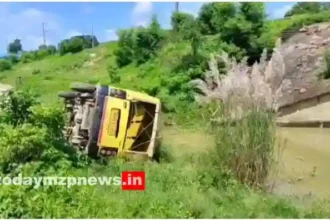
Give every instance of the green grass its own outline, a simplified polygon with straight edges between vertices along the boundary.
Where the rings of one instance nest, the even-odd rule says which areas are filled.
[[[21,77],[23,83],[22,88],[32,88],[41,95],[42,101],[45,103],[54,103],[57,99],[57,92],[64,90],[68,90],[71,83],[75,81],[82,82],[88,82],[95,83],[99,82],[107,84],[109,80],[106,70],[106,67],[108,63],[114,62],[114,57],[108,55],[116,45],[112,43],[100,45],[99,48],[89,49],[77,54],[70,54],[63,56],[51,56],[40,61],[36,61],[26,64],[19,64],[13,67],[13,70],[0,73],[0,78],[2,83],[7,83],[15,86],[17,82],[17,78]],[[82,66],[88,61],[92,60],[88,54],[95,53],[96,55],[95,59],[97,59],[93,66]],[[39,70],[37,74],[33,74],[34,70]]]
[[[0,129],[0,167],[2,171],[1,176],[9,175],[14,176],[21,172],[23,176],[119,176],[121,171],[134,170],[144,170],[146,174],[146,190],[142,192],[122,191],[119,186],[74,186],[70,188],[63,186],[45,186],[35,189],[29,186],[2,186],[0,190],[0,217],[5,218],[117,218],[235,218],[257,217],[262,218],[288,217],[292,218],[307,217],[327,217],[329,209],[320,209],[316,206],[300,208],[294,205],[290,199],[277,198],[263,191],[253,190],[233,178],[226,168],[228,164],[224,163],[233,157],[232,153],[226,154],[226,158],[217,151],[212,151],[221,148],[218,141],[217,147],[203,152],[189,153],[188,146],[185,153],[179,157],[172,155],[173,151],[171,147],[163,146],[162,161],[158,163],[127,162],[120,159],[114,159],[105,164],[97,161],[91,161],[63,150],[67,147],[57,148],[60,139],[47,129],[60,129],[59,122],[50,123],[50,119],[59,118],[58,112],[44,109],[32,117],[33,125],[23,124],[15,128],[5,124],[1,124],[4,129]],[[249,136],[240,148],[233,148],[239,138],[228,134],[232,132],[216,130],[216,135],[229,135],[224,141],[228,151],[251,150],[249,144],[257,145],[264,142],[266,145],[261,146],[265,156],[269,155],[269,138],[265,138]],[[268,118],[258,114],[261,122],[255,122],[253,117],[247,120],[254,125],[250,135],[264,134],[272,135],[271,131],[266,129],[260,133],[260,129],[267,128]],[[242,124],[238,124],[236,135],[248,127]],[[175,146],[175,141],[173,137],[170,142]],[[34,152],[31,156],[28,152]]]
[[[5,71],[0,73],[0,82],[17,86],[17,79],[20,77],[23,84],[21,88],[31,88],[41,95],[41,100],[45,103],[54,103],[57,99],[57,92],[64,90],[68,90],[71,83],[76,81],[80,82],[108,84],[110,82],[107,70],[107,65],[115,65],[115,57],[112,53],[116,47],[116,43],[104,43],[93,49],[88,49],[76,54],[70,54],[62,56],[50,56],[42,60],[24,64],[15,65],[11,71]],[[163,65],[159,63],[159,58],[147,64],[137,67],[133,64],[118,70],[122,81],[117,85],[130,89],[137,89],[135,88],[146,89],[151,85],[160,86],[160,77],[163,73],[170,72],[169,68],[166,69],[166,64]],[[90,66],[86,63],[95,60],[94,64]],[[93,59],[89,56],[93,53],[97,55]],[[178,47],[174,52],[180,51]],[[171,52],[164,51],[167,55]],[[180,59],[176,59],[177,64]]]

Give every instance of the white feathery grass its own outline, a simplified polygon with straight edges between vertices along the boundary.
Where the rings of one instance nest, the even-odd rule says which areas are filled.
[[[266,61],[267,55],[266,51],[263,52],[259,63],[249,66],[247,64],[246,59],[238,63],[237,63],[235,59],[228,57],[228,54],[224,52],[217,56],[212,55],[209,64],[210,70],[206,72],[203,79],[198,79],[191,81],[191,84],[201,91],[202,95],[196,95],[196,101],[201,103],[210,102],[214,100],[219,100],[226,104],[231,104],[231,106],[235,106],[235,117],[241,117],[243,112],[247,112],[253,108],[265,108],[268,110],[277,111],[279,106],[279,99],[283,96],[283,88],[291,86],[291,81],[287,79],[284,79],[285,71],[285,67],[283,58],[279,50],[281,44],[280,39],[278,39],[271,58],[269,61]],[[217,60],[224,63],[227,74],[220,74]]]

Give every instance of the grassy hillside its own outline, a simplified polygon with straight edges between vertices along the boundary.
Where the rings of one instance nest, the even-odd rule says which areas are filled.
[[[43,60],[30,62],[25,64],[21,63],[14,65],[12,70],[8,70],[0,73],[0,82],[23,88],[31,88],[41,96],[40,99],[45,104],[53,104],[59,101],[57,94],[59,91],[68,90],[71,82],[85,82],[94,84],[98,83],[105,84],[110,84],[129,89],[133,89],[155,95],[157,94],[161,96],[163,102],[172,109],[180,107],[177,105],[181,95],[185,96],[184,92],[172,97],[168,92],[170,88],[163,89],[165,83],[172,83],[173,89],[182,86],[189,81],[190,77],[187,76],[185,72],[179,73],[173,69],[179,68],[187,55],[188,57],[191,50],[189,43],[184,41],[178,44],[168,43],[162,50],[158,52],[158,56],[144,64],[139,66],[132,64],[116,70],[121,79],[119,83],[111,83],[108,68],[116,66],[114,51],[117,45],[113,42],[109,43],[104,43],[93,49],[88,49],[76,54],[69,54],[62,56],[57,55],[47,57]],[[207,45],[208,40],[202,43]],[[186,107],[183,103],[182,107]]]
[[[108,63],[114,62],[113,57],[107,56],[116,45],[113,43],[107,43],[93,49],[89,49],[77,54],[69,54],[62,56],[50,56],[40,61],[35,61],[30,63],[14,65],[13,70],[11,70],[1,73],[1,82],[10,84],[16,87],[18,78],[21,77],[22,81],[22,86],[26,88],[32,88],[41,95],[43,102],[48,103],[53,103],[57,98],[57,92],[68,89],[70,84],[75,81],[90,82],[94,83],[99,81],[102,83],[108,83],[109,80],[106,69]],[[95,57],[91,58],[90,54],[95,54]]]

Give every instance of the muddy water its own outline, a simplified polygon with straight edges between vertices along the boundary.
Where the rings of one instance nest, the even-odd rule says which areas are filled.
[[[277,138],[278,142],[277,146],[281,149],[280,159],[275,176],[271,177],[271,183],[275,183],[274,193],[282,195],[292,195],[303,196],[312,194],[314,196],[330,199],[330,129],[312,128],[277,128]],[[214,142],[213,137],[200,131],[196,131],[178,130],[173,127],[168,127],[163,129],[163,135],[164,145],[171,147],[175,156],[179,157],[188,153],[198,152],[212,148]]]
[[[330,198],[330,129],[312,128],[278,128],[277,131],[278,142],[281,152],[280,162],[278,166],[277,178],[277,183],[275,189],[277,193],[283,194],[306,195],[310,194],[322,197]]]

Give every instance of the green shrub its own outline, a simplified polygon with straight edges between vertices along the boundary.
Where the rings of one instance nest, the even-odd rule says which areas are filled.
[[[165,34],[163,29],[161,29],[161,27],[155,16],[154,15],[150,24],[147,29],[140,28],[136,36],[136,46],[135,57],[138,64],[141,64],[146,62],[151,58],[155,56],[159,48],[161,48],[162,43],[165,38]]]
[[[55,46],[53,45],[40,45],[38,49],[39,50],[47,50],[48,52],[48,54],[55,54],[57,50]]]
[[[22,53],[21,60],[24,63],[28,63],[37,60],[41,60],[47,57],[48,56],[53,54],[53,50],[52,52],[48,47],[49,46],[41,45],[40,45],[38,50],[33,51],[25,52]]]
[[[40,69],[33,69],[32,74],[33,75],[37,75],[41,73]]]
[[[120,77],[118,68],[115,66],[111,65],[110,64],[107,68],[108,75],[110,79],[110,83],[119,83],[121,81],[121,77]]]
[[[154,57],[158,50],[162,45],[162,43],[165,38],[165,32],[161,29],[160,25],[154,16],[150,25],[146,28],[141,27],[139,28],[124,30],[120,31],[119,34],[118,47],[115,52],[116,58],[116,62],[119,68],[127,65],[135,61],[139,65],[144,63]]]
[[[63,40],[58,44],[58,46],[60,55],[63,55],[67,53],[68,51],[67,49],[69,44],[69,40],[67,39]]]
[[[0,159],[0,167],[3,172],[7,172],[16,164],[23,163],[40,158],[47,145],[45,144],[47,134],[47,130],[38,128],[32,125],[24,124],[19,126],[15,128],[10,126],[3,126],[1,134]]]
[[[237,12],[237,8],[234,3],[230,2],[226,3],[211,2],[213,3],[207,3],[202,6],[199,12],[198,19],[201,25],[202,31],[203,34],[210,35],[220,33],[223,31],[222,28],[228,20],[232,19],[235,15]]]
[[[116,57],[116,62],[119,68],[127,65],[133,62],[134,61],[135,39],[135,34],[136,30],[134,29],[129,29],[127,30],[123,30],[119,31],[118,35],[119,35],[118,43],[118,47],[114,52],[114,53]]]
[[[21,62],[24,63],[28,63],[32,61],[37,60],[37,54],[33,51],[29,51],[31,52],[23,52],[21,56]]]
[[[0,72],[12,69],[12,66],[10,61],[5,59],[0,59]]]
[[[82,39],[77,37],[74,37],[68,40],[63,40],[59,45],[60,56],[68,53],[76,53],[82,51],[84,48],[84,43]]]
[[[8,58],[8,60],[12,63],[10,64],[14,65],[18,63],[20,61],[18,56],[14,54],[10,54]]]
[[[82,51],[84,49],[83,44],[84,43],[82,39],[78,38],[74,38],[72,39],[71,39],[69,44],[67,48],[67,52],[74,53],[76,53]]]
[[[99,43],[96,37],[91,35],[84,35],[80,36],[76,36],[82,39],[84,43],[84,49],[88,48],[92,48],[93,44],[92,46],[93,43],[95,48],[97,45],[98,47]]]
[[[53,80],[55,78],[52,76],[44,76],[44,80]]]
[[[48,45],[47,48],[49,54],[53,55],[57,52],[57,48],[53,45]]]
[[[36,51],[36,57],[38,60],[42,60],[43,59],[49,55],[50,55],[48,50],[46,49],[38,49],[40,50]]]
[[[191,28],[195,28],[193,25],[195,22],[194,16],[188,13],[176,12],[172,14],[171,20],[171,24],[174,31],[181,32],[187,32],[191,30]]]
[[[30,108],[37,103],[38,103],[36,99],[37,95],[33,92],[30,90],[17,90],[19,91],[15,91],[11,92],[8,96],[1,97],[0,106],[0,122],[2,122],[16,126],[25,122],[29,119],[32,113]]]
[[[91,48],[92,46],[92,39],[94,39],[94,46],[97,46],[99,43],[96,38],[95,36],[86,35],[83,35],[79,36],[75,36],[69,39],[62,40],[59,44],[58,48],[59,48],[60,55],[63,55],[69,53],[77,53],[87,48]],[[54,47],[48,47],[49,52],[50,51],[54,51]]]

